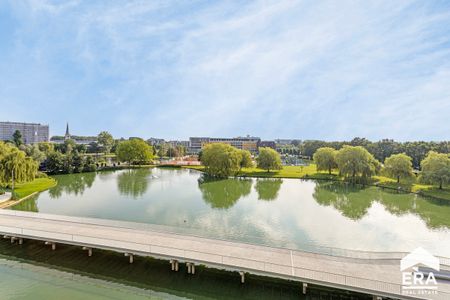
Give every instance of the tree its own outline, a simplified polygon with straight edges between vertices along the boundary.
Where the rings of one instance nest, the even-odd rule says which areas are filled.
[[[42,142],[38,143],[39,150],[47,154],[55,150],[54,148],[54,144],[47,142]]]
[[[408,178],[412,176],[412,158],[403,153],[400,154],[394,154],[386,158],[384,168],[386,172],[389,176],[397,179],[397,183],[400,183],[400,178]]]
[[[17,147],[18,147],[23,144],[22,135],[20,131],[19,130],[15,130],[13,134],[13,141],[16,146]]]
[[[141,139],[132,139],[127,141],[123,141],[119,143],[116,150],[116,154],[119,161],[123,162],[127,162],[132,165],[133,164],[141,164],[149,162],[153,159],[153,154],[152,149],[146,142]]]
[[[25,182],[34,180],[38,168],[38,164],[31,158],[26,156],[25,152],[21,151],[16,148],[12,148],[10,152],[3,156],[0,162],[0,181],[7,183],[11,182],[11,186],[13,197],[14,195],[15,182]]]
[[[205,167],[205,171],[208,175],[220,178],[225,178],[236,174],[239,170],[242,157],[240,151],[234,147],[228,144],[220,143],[211,143],[202,148],[201,162]]]
[[[259,149],[259,154],[257,158],[257,162],[258,168],[265,169],[266,169],[269,173],[271,169],[274,170],[280,170],[282,167],[281,161],[280,154],[271,148],[267,147],[262,147],[260,148]]]
[[[421,180],[426,183],[437,184],[439,185],[439,189],[442,189],[444,183],[450,183],[450,159],[448,154],[438,153],[431,150],[421,164],[422,168],[421,176]]]
[[[76,173],[80,173],[84,171],[86,161],[85,160],[84,156],[80,154],[76,149],[73,153],[72,158],[73,171]]]
[[[357,175],[365,179],[377,173],[380,167],[380,163],[364,148],[361,146],[350,146],[346,145],[337,152],[336,156],[336,160],[339,170],[340,174],[347,177],[351,177],[352,182],[355,182]]]
[[[239,171],[243,168],[249,168],[253,167],[253,163],[252,159],[251,154],[248,150],[240,150],[241,158]]]
[[[303,156],[312,157],[316,150],[322,147],[326,147],[327,145],[327,143],[323,141],[315,140],[306,140],[308,141],[304,141],[300,146],[300,149]]]
[[[25,148],[25,153],[39,164],[43,161],[44,161],[46,157],[44,152],[43,154],[43,152],[39,150],[39,146],[36,144],[32,144],[34,145],[27,145]]]
[[[48,173],[53,174],[57,174],[61,172],[64,168],[64,156],[61,152],[57,151],[53,151],[49,153],[48,152],[46,160],[44,161],[45,169]]]
[[[103,131],[101,132],[100,132],[97,138],[98,140],[98,144],[103,148],[105,153],[109,153],[110,152],[112,147],[114,144],[114,139],[112,135],[108,132],[107,131]]]
[[[323,147],[321,148],[320,148],[314,153],[313,158],[316,165],[318,171],[324,170],[329,172],[330,175],[332,170],[332,169],[337,167],[336,160],[336,155],[337,151],[335,149],[328,147]]]
[[[166,152],[166,156],[171,157],[171,158],[174,157],[178,157],[180,156],[179,149],[178,147],[174,147],[171,145],[169,145]]]

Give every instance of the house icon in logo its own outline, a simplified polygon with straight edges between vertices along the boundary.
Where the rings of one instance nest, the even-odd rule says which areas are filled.
[[[440,266],[439,259],[431,254],[423,248],[419,247],[407,255],[401,260],[400,265],[400,271],[402,272],[409,271],[413,271],[417,272],[419,266],[424,266],[432,269],[436,271],[440,271]]]

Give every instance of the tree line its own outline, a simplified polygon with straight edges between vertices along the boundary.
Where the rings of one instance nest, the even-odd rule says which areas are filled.
[[[361,146],[355,146],[345,145],[338,150],[330,147],[322,147],[317,149],[313,155],[313,159],[316,165],[318,171],[327,171],[330,175],[333,169],[338,169],[340,175],[346,177],[352,182],[366,182],[370,177],[383,171],[386,176],[396,179],[399,184],[401,179],[413,178],[413,159],[405,153],[392,154],[384,160],[384,164],[382,164],[365,148]],[[419,179],[422,183],[437,184],[441,190],[444,184],[450,183],[450,159],[448,154],[429,151],[421,162],[421,171]]]
[[[440,153],[450,153],[450,141],[434,142],[417,141],[415,142],[398,142],[391,139],[384,139],[376,142],[372,142],[364,138],[355,138],[350,141],[336,141],[330,142],[318,140],[307,140],[302,142],[298,145],[301,155],[312,158],[317,149],[327,147],[339,150],[346,145],[353,146],[360,146],[364,148],[380,162],[384,162],[386,158],[390,157],[393,154],[405,153],[407,155],[411,158],[413,168],[420,169],[422,160],[423,160],[431,150]]]

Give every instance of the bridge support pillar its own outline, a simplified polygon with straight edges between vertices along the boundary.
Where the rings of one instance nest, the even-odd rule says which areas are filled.
[[[52,251],[56,250],[56,243],[47,241],[46,240],[45,245],[51,245],[51,247]]]
[[[11,236],[10,239],[12,245],[16,240],[18,238]]]
[[[241,279],[241,283],[244,284],[245,282],[245,272],[241,271],[239,271],[239,272]]]
[[[373,300],[381,300],[384,299],[380,296],[373,295]]]
[[[81,248],[85,251],[87,251],[88,256],[91,257],[93,252],[92,253],[92,248],[86,247]]]
[[[306,294],[308,285],[307,283],[302,283],[302,293],[305,294]]]
[[[23,239],[21,238],[18,239],[18,244],[21,245],[23,244]]]
[[[125,257],[129,257],[129,262],[131,265],[134,261],[134,257],[133,254],[129,253],[125,253],[124,255]]]
[[[186,263],[187,269],[187,273],[190,274],[195,274],[195,267],[194,263],[190,263],[188,262]]]
[[[178,272],[179,268],[179,262],[176,260],[170,260],[171,268],[172,271],[174,271]]]
[[[192,273],[191,272],[191,264],[190,263],[186,263],[187,271],[188,274]]]

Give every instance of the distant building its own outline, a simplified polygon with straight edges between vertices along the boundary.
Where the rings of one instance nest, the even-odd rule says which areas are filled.
[[[269,147],[273,149],[276,149],[276,143],[273,141],[261,141],[259,145],[259,147]]]
[[[289,145],[291,144],[293,140],[291,139],[276,139],[275,142],[276,144],[281,145]]]
[[[188,148],[190,143],[188,142],[190,141],[182,141],[178,140],[175,140],[166,142],[168,144],[172,146],[173,147],[182,146],[186,148]]]
[[[22,134],[22,139],[25,144],[30,144],[42,142],[48,142],[49,138],[49,125],[44,125],[37,123],[31,123],[9,122],[0,122],[0,140],[6,141],[7,140],[12,140],[14,132],[17,130]]]
[[[150,145],[155,146],[165,143],[165,140],[164,139],[156,138],[149,138],[147,141],[147,143],[152,144]]]
[[[71,136],[69,132],[69,126],[67,122],[66,126],[66,130],[64,138],[64,140],[68,140],[71,139]]]
[[[207,144],[212,143],[223,143],[228,144],[239,149],[246,150],[251,151],[249,152],[256,153],[258,150],[259,144],[261,140],[259,137],[254,137],[249,136],[245,137],[225,138],[198,137],[190,137],[189,142],[188,153],[192,154],[196,154],[200,152],[203,147]]]
[[[73,140],[77,144],[89,145],[97,142],[97,137],[95,136],[81,136],[71,135],[69,129],[69,125],[67,122],[66,126],[65,135],[63,136],[52,136],[50,140],[52,142],[59,144],[61,144],[68,140]]]

